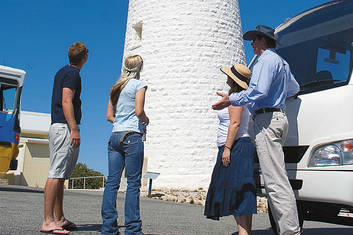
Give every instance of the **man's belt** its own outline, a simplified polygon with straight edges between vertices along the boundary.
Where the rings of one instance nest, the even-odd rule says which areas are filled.
[[[283,109],[279,108],[261,108],[257,110],[256,110],[252,116],[253,120],[254,119],[256,115],[263,113],[274,112],[280,112],[285,113]]]

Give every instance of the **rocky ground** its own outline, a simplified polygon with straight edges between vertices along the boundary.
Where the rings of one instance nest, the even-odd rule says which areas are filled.
[[[167,201],[171,201],[181,203],[186,203],[200,205],[205,205],[206,195],[207,195],[207,191],[202,188],[200,188],[196,190],[191,190],[169,189],[153,189],[151,195],[151,197],[157,199]],[[257,207],[258,213],[266,213],[268,212],[267,205],[267,199],[264,197],[257,197]],[[142,197],[147,197],[148,195],[147,191],[142,191],[141,194]]]

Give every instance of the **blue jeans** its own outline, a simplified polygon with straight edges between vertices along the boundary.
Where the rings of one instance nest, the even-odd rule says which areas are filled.
[[[117,222],[118,214],[116,208],[117,191],[119,189],[122,172],[125,166],[125,174],[127,178],[127,187],[125,201],[125,235],[142,235],[142,222],[140,216],[140,208],[139,201],[141,182],[142,169],[144,152],[144,147],[141,135],[134,133],[127,136],[121,144],[120,139],[125,132],[113,132],[108,143],[108,163],[109,173],[104,192],[101,212],[103,221],[102,230],[101,229],[102,234],[118,234],[118,227]]]

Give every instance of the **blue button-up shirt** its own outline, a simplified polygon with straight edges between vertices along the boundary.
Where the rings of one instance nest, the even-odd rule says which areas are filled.
[[[288,63],[284,60],[271,49],[267,49],[260,55],[256,64],[254,65],[250,82],[249,88],[238,93],[234,93],[230,95],[229,100],[233,106],[239,106],[248,105],[249,110],[253,115],[256,110],[262,108],[280,108],[285,109],[285,101],[287,97],[293,96],[299,92],[300,88],[297,82],[291,72]]]

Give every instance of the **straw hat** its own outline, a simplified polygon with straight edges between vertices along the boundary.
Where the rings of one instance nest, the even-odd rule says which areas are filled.
[[[231,67],[221,67],[220,70],[228,76],[232,78],[239,86],[245,89],[247,89],[250,81],[251,76],[251,72],[248,67],[242,64],[236,64]]]

